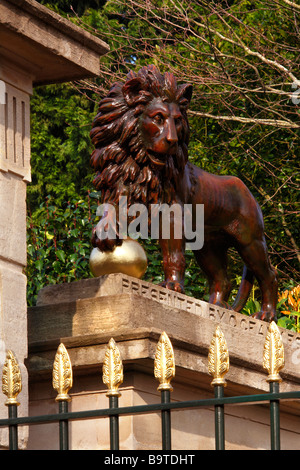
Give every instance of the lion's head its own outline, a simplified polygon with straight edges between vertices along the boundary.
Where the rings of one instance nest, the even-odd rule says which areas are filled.
[[[138,73],[130,72],[125,83],[115,83],[106,97],[100,102],[98,113],[93,122],[91,138],[95,148],[91,157],[91,165],[97,173],[93,182],[96,189],[102,191],[102,202],[117,203],[120,196],[127,196],[129,204],[136,203],[152,204],[162,201],[170,203],[172,199],[172,188],[176,187],[177,176],[182,173],[188,157],[189,128],[186,112],[192,93],[192,85],[178,85],[173,74],[169,73],[161,74],[155,66],[145,66]]]

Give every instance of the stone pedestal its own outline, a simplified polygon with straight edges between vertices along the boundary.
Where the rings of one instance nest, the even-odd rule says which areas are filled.
[[[153,372],[154,357],[158,340],[163,330],[167,333],[173,345],[176,367],[176,375],[173,381],[172,400],[179,401],[213,397],[212,377],[208,375],[208,351],[216,326],[220,325],[228,346],[230,359],[230,368],[226,378],[227,382],[226,395],[262,393],[269,391],[269,385],[266,381],[267,373],[262,366],[263,350],[268,327],[268,323],[251,318],[122,274],[115,274],[72,283],[46,287],[40,292],[36,307],[30,308],[28,314],[29,350],[28,366],[30,389],[30,414],[42,414],[56,412],[57,406],[51,380],[53,361],[58,346],[62,341],[69,352],[74,374],[74,385],[70,392],[72,399],[70,410],[82,410],[108,407],[105,387],[102,382],[102,365],[108,341],[113,337],[119,348],[124,366],[124,382],[121,388],[120,406],[159,402],[160,398]],[[225,408],[226,449],[270,449],[269,409],[267,405],[232,405]],[[214,449],[214,409],[208,408],[199,410],[188,410],[172,412],[172,449]],[[155,414],[120,417],[120,448],[124,450],[145,449],[161,449],[161,435],[160,414]],[[106,418],[71,423],[71,449],[109,449],[109,424]],[[280,374],[283,380],[280,386],[281,391],[299,390],[300,384],[300,335],[281,329],[285,353],[285,367]],[[300,449],[300,403],[290,401],[281,404],[282,449]],[[32,426],[29,435],[29,448],[58,448],[57,424],[44,426]]]

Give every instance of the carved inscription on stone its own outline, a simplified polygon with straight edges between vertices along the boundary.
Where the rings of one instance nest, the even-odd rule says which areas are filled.
[[[195,299],[183,294],[178,293],[147,282],[130,278],[126,276],[122,276],[122,292],[127,293],[132,293],[164,304],[170,307],[187,311],[223,324],[227,324],[232,327],[251,334],[258,335],[263,338],[266,336],[269,323],[254,319],[250,316],[243,315],[230,310],[224,309],[200,300]],[[293,342],[293,347],[300,348],[300,335],[294,332],[281,328],[281,332],[283,343],[290,344]]]
[[[151,284],[147,282],[131,280],[130,278],[122,277],[122,291],[125,293],[135,293],[144,297],[164,304],[171,307],[188,311],[192,313],[195,313],[201,316],[206,316],[204,310],[207,304],[204,302],[189,297],[185,295],[176,293],[173,291]]]

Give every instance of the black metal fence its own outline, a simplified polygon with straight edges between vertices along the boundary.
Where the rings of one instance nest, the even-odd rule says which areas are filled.
[[[286,392],[279,392],[280,375],[278,371],[284,367],[284,352],[279,331],[275,323],[271,322],[265,343],[263,365],[268,372],[269,393],[228,397],[224,397],[224,388],[226,384],[224,377],[229,368],[229,357],[225,338],[218,326],[209,349],[209,373],[213,376],[214,398],[177,402],[171,402],[170,398],[172,389],[171,381],[175,374],[175,367],[173,349],[170,341],[166,333],[162,334],[158,343],[154,363],[154,377],[160,381],[159,389],[161,398],[160,403],[125,407],[119,407],[119,387],[123,381],[123,368],[119,351],[115,342],[111,339],[107,349],[103,366],[103,381],[108,387],[109,406],[105,409],[72,412],[68,411],[68,404],[71,399],[68,394],[73,382],[71,365],[68,353],[62,343],[59,347],[54,361],[53,372],[53,386],[57,393],[58,410],[56,414],[25,417],[17,417],[17,396],[21,389],[20,375],[17,362],[12,353],[8,352],[3,372],[2,383],[3,392],[7,395],[8,419],[0,419],[0,426],[9,427],[9,450],[18,450],[18,430],[19,426],[59,422],[59,450],[69,450],[69,427],[70,421],[94,418],[107,418],[110,422],[110,450],[119,450],[119,417],[125,415],[156,413],[161,412],[161,443],[163,451],[172,449],[172,436],[171,415],[174,410],[197,409],[203,407],[213,407],[215,414],[215,450],[225,450],[225,406],[235,404],[268,404],[270,412],[270,450],[280,450],[280,400],[300,400],[300,391]]]

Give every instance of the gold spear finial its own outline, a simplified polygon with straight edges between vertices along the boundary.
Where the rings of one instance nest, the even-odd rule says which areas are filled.
[[[154,362],[154,375],[157,380],[159,380],[160,384],[158,388],[159,391],[164,390],[168,390],[172,391],[171,381],[175,375],[175,364],[173,348],[170,340],[166,332],[163,332],[160,337],[157,346]]]
[[[273,320],[269,326],[264,346],[263,357],[263,367],[268,371],[268,375],[267,382],[279,382],[282,380],[278,372],[284,367],[284,349],[280,333],[276,324]]]
[[[212,386],[217,385],[222,385],[226,386],[226,382],[223,376],[229,371],[229,355],[226,341],[224,336],[219,326],[217,326],[210,345],[208,357],[208,368],[209,374],[215,377],[211,383]]]
[[[103,382],[108,388],[107,396],[119,396],[121,395],[118,390],[119,386],[123,383],[123,367],[121,358],[119,350],[113,338],[111,338],[108,344],[107,349],[105,355],[103,366]]]
[[[8,350],[7,353],[6,358],[3,369],[2,382],[2,389],[3,393],[7,396],[7,400],[4,405],[19,405],[17,398],[18,394],[21,392],[22,388],[21,372],[16,358],[11,350]]]
[[[67,394],[72,387],[73,383],[73,378],[71,362],[67,351],[63,343],[61,343],[58,348],[54,361],[53,368],[52,381],[53,387],[57,392],[58,394],[55,401],[70,401],[71,397]]]

